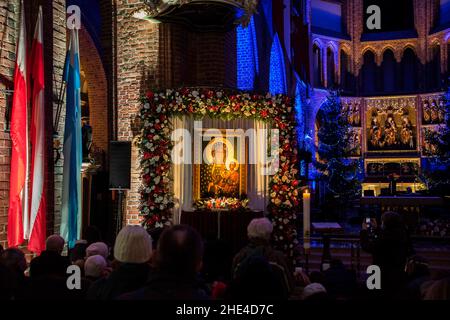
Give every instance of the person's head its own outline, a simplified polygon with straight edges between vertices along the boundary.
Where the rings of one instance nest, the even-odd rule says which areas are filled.
[[[115,243],[114,250],[114,258],[118,261],[122,263],[126,263],[141,264],[149,262],[152,254],[152,240],[150,236],[146,230],[143,227],[135,225],[137,226],[126,226],[121,230],[117,236]]]
[[[105,269],[107,268],[107,262],[105,258],[103,256],[99,255],[94,255],[87,258],[84,264],[84,269],[86,278],[87,277],[95,278],[97,279],[103,277],[105,273]]]
[[[160,271],[165,272],[181,277],[194,277],[200,270],[202,266],[203,256],[203,244],[202,239],[198,232],[189,226],[185,225],[176,225],[164,231],[161,236],[158,243],[156,258],[156,266]]]
[[[70,261],[73,262],[80,260],[84,260],[84,259],[86,256],[87,242],[82,240],[78,241],[77,242],[75,245],[69,252]]]
[[[24,253],[20,250],[16,248],[9,248],[5,250],[4,250],[0,258],[0,263],[11,271],[17,274],[23,274],[27,268],[27,264],[26,259]]]
[[[425,290],[424,296],[424,300],[450,300],[450,277],[432,282]]]
[[[100,255],[106,259],[107,259],[109,255],[109,251],[108,247],[105,243],[101,242],[97,242],[88,246],[86,250],[86,257],[88,257],[96,255]]]
[[[415,256],[411,258],[410,258],[407,263],[405,269],[407,275],[413,278],[421,277],[430,275],[430,271],[428,261],[424,258],[420,256]]]
[[[273,226],[270,220],[266,218],[256,218],[258,219],[253,219],[250,223],[247,228],[247,234],[249,239],[252,240],[262,240],[267,242],[270,241],[271,235],[273,230]]]
[[[313,301],[316,300],[324,300],[328,298],[328,296],[327,292],[325,288],[322,284],[316,283],[311,283],[304,288],[302,295],[303,300]]]
[[[48,237],[46,241],[46,250],[49,251],[55,252],[59,254],[61,254],[62,253],[64,249],[65,241],[60,235],[56,235],[56,234]]]

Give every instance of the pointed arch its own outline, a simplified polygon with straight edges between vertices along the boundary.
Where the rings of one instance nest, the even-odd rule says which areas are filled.
[[[314,43],[312,51],[313,64],[312,62],[313,68],[313,83],[314,87],[321,87],[323,86],[323,82],[322,71],[323,70],[322,63],[322,51],[320,46],[316,43]]]
[[[286,76],[286,71],[283,52],[279,38],[277,33],[275,33],[271,48],[270,59],[269,87],[269,92],[273,94],[277,94],[286,93],[287,89]]]
[[[382,73],[382,77],[383,91],[387,93],[391,93],[396,91],[396,66],[397,66],[394,53],[389,47],[383,53],[383,58],[381,66]]]
[[[402,90],[405,92],[412,92],[416,91],[417,87],[418,76],[417,72],[418,66],[418,61],[416,53],[412,47],[406,46],[403,52],[401,64]]]
[[[429,89],[438,89],[440,88],[441,76],[441,45],[439,41],[435,40],[432,45],[431,50],[431,59],[429,67],[429,72],[431,88]]]
[[[249,25],[246,27],[239,25],[236,29],[236,37],[237,47],[236,51],[237,59],[237,88],[243,90],[253,90],[255,86],[256,75],[259,73],[258,51],[254,19],[252,15]]]
[[[371,94],[375,93],[376,89],[376,72],[377,74],[376,55],[371,49],[366,50],[363,56],[362,77],[362,86],[364,94]]]
[[[335,54],[336,54],[333,46],[331,45],[327,47],[326,56],[327,70],[326,68],[327,78],[327,87],[330,88],[334,87],[335,83],[336,83],[335,74]]]
[[[340,81],[341,88],[345,90],[348,90],[350,86],[350,54],[343,48],[341,48],[340,53],[340,59],[339,64],[340,68],[339,72],[340,76],[339,82]]]

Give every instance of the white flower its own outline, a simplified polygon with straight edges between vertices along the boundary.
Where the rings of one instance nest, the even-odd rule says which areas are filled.
[[[150,104],[149,103],[145,103],[144,105],[144,109],[149,109],[150,108]]]

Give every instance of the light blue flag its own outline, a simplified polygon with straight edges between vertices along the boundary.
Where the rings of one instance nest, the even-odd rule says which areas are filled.
[[[78,31],[74,28],[71,32],[69,49],[64,70],[64,80],[67,84],[66,113],[63,153],[64,157],[62,197],[61,225],[60,230],[61,235],[67,240],[70,249],[72,248],[81,235],[81,228],[82,210],[81,199],[82,199],[81,190],[82,141],[81,126],[80,66],[79,59],[79,48]]]

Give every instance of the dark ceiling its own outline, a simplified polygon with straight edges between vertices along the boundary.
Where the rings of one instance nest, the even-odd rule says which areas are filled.
[[[236,7],[222,3],[214,3],[206,1],[207,2],[198,2],[186,4],[179,6],[172,6],[160,14],[156,17],[159,21],[173,23],[182,24],[189,28],[199,32],[222,31],[227,31],[233,28],[236,17]]]

